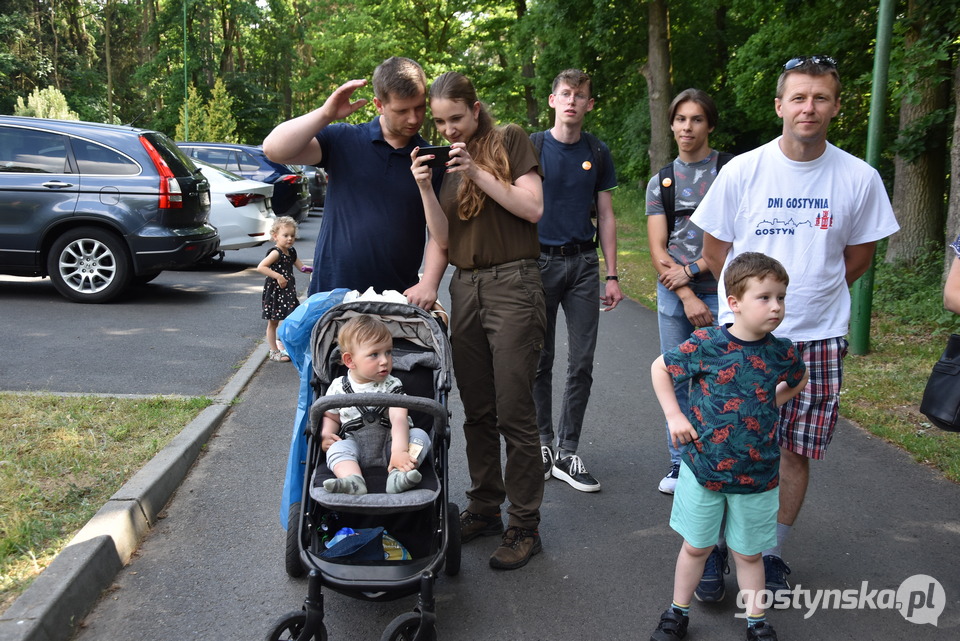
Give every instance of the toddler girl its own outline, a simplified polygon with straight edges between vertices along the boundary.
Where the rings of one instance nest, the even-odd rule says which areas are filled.
[[[304,265],[298,258],[294,245],[297,233],[297,225],[293,218],[284,216],[276,219],[271,229],[271,238],[275,243],[257,267],[257,271],[266,276],[262,297],[262,318],[267,320],[266,340],[270,350],[269,357],[273,362],[290,361],[289,357],[277,342],[276,332],[280,321],[286,318],[299,304],[293,272],[294,266],[304,273],[312,273],[312,268]]]

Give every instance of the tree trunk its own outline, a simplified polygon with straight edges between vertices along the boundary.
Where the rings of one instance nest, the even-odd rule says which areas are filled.
[[[950,186],[947,222],[946,244],[948,245],[954,241],[960,233],[960,56],[958,56],[953,74],[953,102],[956,107],[953,125],[953,134],[951,154]],[[956,256],[955,252],[947,246],[944,277]]]
[[[673,157],[669,118],[669,104],[672,98],[672,76],[669,31],[668,0],[653,0],[649,3],[648,48],[648,62],[640,69],[647,82],[651,129],[650,145],[648,151],[651,164],[650,171],[652,172],[669,163]]]
[[[941,242],[944,228],[944,197],[946,169],[946,132],[944,126],[934,125],[923,132],[923,150],[908,157],[902,152],[895,157],[895,178],[892,204],[901,228],[899,232],[890,238],[885,258],[886,263],[901,261],[912,263],[931,247]],[[919,100],[913,103],[907,95],[901,100],[899,129],[901,133],[909,132],[915,136],[919,134],[916,123],[933,112],[948,107],[949,84],[936,81],[928,77],[919,81],[914,88]],[[914,45],[908,35],[907,46]]]

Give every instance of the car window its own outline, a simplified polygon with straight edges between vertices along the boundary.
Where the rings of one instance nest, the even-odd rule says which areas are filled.
[[[215,165],[198,160],[198,165],[202,172],[209,176],[212,171],[226,180],[234,182],[243,181],[246,179],[238,175],[223,169]]]
[[[255,172],[260,169],[260,164],[254,156],[248,152],[244,151],[239,153],[240,159],[240,167],[241,173],[250,173]]]
[[[138,175],[141,167],[131,159],[114,150],[95,143],[74,138],[72,142],[73,149],[79,172],[83,174],[108,175]]]
[[[0,172],[17,173],[42,173],[61,174],[68,173],[67,164],[66,139],[60,134],[10,127],[0,127]]]
[[[171,140],[166,135],[156,132],[148,132],[141,135],[148,139],[163,159],[177,176],[187,176],[191,175],[196,171],[196,167],[190,158]]]

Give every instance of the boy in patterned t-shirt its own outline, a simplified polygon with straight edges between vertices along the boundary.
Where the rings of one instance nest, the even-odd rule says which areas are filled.
[[[678,639],[686,634],[689,606],[702,575],[705,562],[717,543],[725,513],[725,540],[736,562],[738,583],[745,596],[748,624],[747,639],[777,639],[774,630],[766,621],[760,593],[766,585],[761,553],[776,540],[776,520],[779,502],[779,447],[777,441],[778,406],[797,395],[807,382],[806,366],[789,340],[777,338],[770,333],[783,322],[788,275],[779,261],[762,254],[750,252],[739,255],[729,264],[723,277],[727,300],[736,320],[727,326],[696,330],[685,343],[657,358],[651,369],[653,385],[676,447],[683,448],[681,468],[669,525],[685,538],[675,568],[673,603],[662,615],[651,641]],[[693,378],[689,418],[680,409],[673,389],[676,383]]]

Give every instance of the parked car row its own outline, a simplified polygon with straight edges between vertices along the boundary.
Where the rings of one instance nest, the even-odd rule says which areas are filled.
[[[320,169],[307,178],[301,168],[270,162],[259,147],[213,143],[175,143],[161,132],[134,127],[0,115],[0,274],[49,277],[58,292],[72,301],[94,303],[110,301],[131,285],[149,282],[166,269],[183,269],[206,259],[223,256],[223,251],[261,245],[269,241],[269,230],[276,216],[289,215],[302,222],[313,203],[324,198],[315,191],[327,179]]]
[[[289,216],[300,222],[306,219],[310,210],[310,193],[307,178],[299,167],[277,163],[268,159],[262,149],[257,146],[237,144],[196,142],[178,142],[178,146],[192,159],[201,160],[248,179],[274,184],[273,205],[274,213],[278,216]]]

